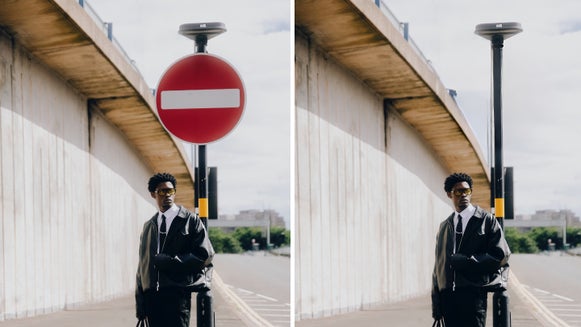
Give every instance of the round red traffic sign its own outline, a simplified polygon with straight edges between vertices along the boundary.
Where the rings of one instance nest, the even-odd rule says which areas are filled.
[[[236,126],[242,115],[245,104],[245,92],[242,80],[236,71],[229,63],[218,57],[210,54],[201,53],[184,57],[169,67],[160,80],[156,94],[156,103],[158,115],[166,129],[175,136],[187,142],[202,144],[213,142],[225,136]]]

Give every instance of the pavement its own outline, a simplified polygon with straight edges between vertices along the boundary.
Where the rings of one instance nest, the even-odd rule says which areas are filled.
[[[408,327],[431,326],[433,322],[431,315],[431,298],[428,293],[422,296],[395,303],[380,305],[364,310],[325,318],[300,320],[295,323],[295,327],[319,327],[386,326]],[[528,292],[526,288],[522,286],[515,275],[511,273],[509,280],[509,306],[511,313],[511,327],[566,326]],[[487,326],[494,326],[491,315],[492,307],[492,295],[489,295]]]
[[[87,327],[102,326],[116,327],[127,326],[133,326],[136,322],[134,307],[134,296],[130,294],[105,302],[89,304],[49,314],[42,315],[30,318],[14,319],[0,322],[0,327],[25,327],[58,326],[62,327],[79,326]],[[426,326],[431,326],[433,321],[431,317],[431,302],[429,294],[397,303],[381,305],[355,312],[325,318],[300,320],[295,323],[295,327],[316,327],[387,326],[409,327]],[[215,326],[224,327],[257,327],[271,327],[271,325],[257,314],[227,287],[222,281],[218,274],[214,273],[214,298]],[[512,327],[566,326],[522,286],[515,275],[511,273],[509,280],[509,290]],[[196,326],[196,316],[195,299],[192,300],[191,326]],[[492,306],[489,300],[487,326],[492,326],[491,312]]]
[[[128,294],[109,301],[84,305],[52,313],[29,318],[13,319],[1,322],[0,327],[32,327],[49,326],[70,327],[74,326],[93,327],[99,326],[118,327],[136,326],[137,321],[135,314],[134,294]],[[218,274],[214,272],[213,289],[213,305],[215,313],[215,325],[220,327],[269,326],[224,285]],[[197,326],[196,319],[196,308],[195,293],[193,293],[190,326]]]

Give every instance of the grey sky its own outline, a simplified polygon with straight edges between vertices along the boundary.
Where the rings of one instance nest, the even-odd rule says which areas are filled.
[[[541,209],[570,209],[581,215],[581,202],[578,195],[581,190],[581,151],[581,128],[577,127],[581,119],[579,97],[581,89],[581,1],[569,0],[550,1],[528,0],[503,1],[497,0],[481,2],[452,0],[383,0],[401,22],[410,22],[409,30],[412,37],[432,64],[446,87],[458,91],[457,101],[478,136],[485,153],[489,153],[487,140],[488,116],[491,106],[491,59],[490,42],[474,34],[475,26],[480,23],[509,22],[518,22],[522,24],[523,32],[505,41],[503,53],[503,89],[504,165],[514,167],[516,214],[529,214]]]
[[[244,209],[274,209],[284,216],[288,227],[290,216],[290,70],[291,40],[289,0],[202,1],[182,0],[163,1],[143,0],[88,0],[90,5],[104,22],[113,22],[113,35],[137,66],[150,88],[156,88],[164,71],[177,60],[194,52],[194,42],[178,34],[179,25],[186,23],[211,22],[224,22],[227,32],[208,41],[208,53],[222,57],[234,66],[244,80],[247,102],[242,119],[236,128],[224,138],[207,146],[207,165],[218,167],[219,199],[219,209],[221,214],[232,214]]]

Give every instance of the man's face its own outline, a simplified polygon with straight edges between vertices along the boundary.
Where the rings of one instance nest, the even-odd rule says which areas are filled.
[[[175,199],[175,189],[173,184],[169,181],[158,184],[155,191],[150,193],[152,198],[156,199],[157,204],[160,211],[164,212],[170,208],[173,204]]]
[[[464,181],[465,182],[460,182],[454,185],[451,192],[447,192],[448,197],[453,200],[452,201],[457,212],[461,212],[469,206],[471,199],[471,189],[468,183]]]

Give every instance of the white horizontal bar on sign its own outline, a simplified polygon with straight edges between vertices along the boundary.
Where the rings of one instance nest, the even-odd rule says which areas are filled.
[[[179,109],[200,109],[223,108],[238,108],[240,105],[240,89],[211,89],[209,90],[170,90],[161,92],[161,107],[164,110]]]

